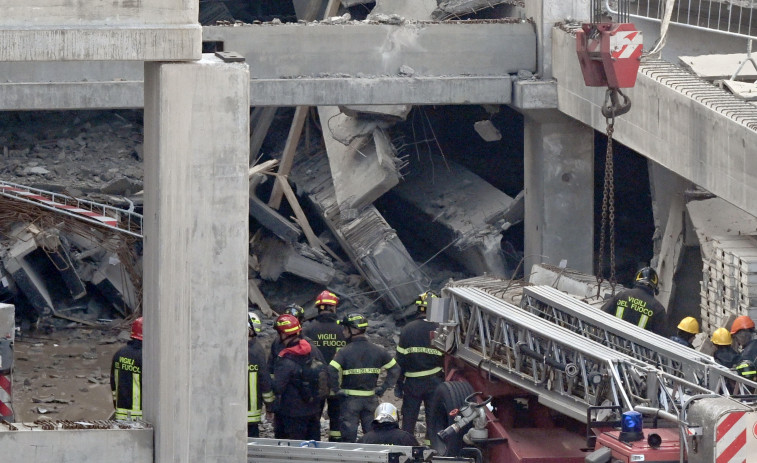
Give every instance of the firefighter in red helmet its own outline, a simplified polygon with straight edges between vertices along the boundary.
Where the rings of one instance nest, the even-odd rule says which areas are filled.
[[[323,290],[316,298],[315,305],[318,310],[318,314],[315,319],[305,324],[303,330],[305,336],[322,354],[327,364],[333,359],[337,351],[346,345],[345,337],[337,319],[336,310],[339,300],[338,296],[331,291]],[[341,441],[341,435],[339,419],[341,398],[332,393],[326,400],[330,427],[329,434],[329,441],[336,442]]]
[[[320,440],[320,416],[323,405],[320,401],[306,401],[302,394],[300,387],[302,371],[304,367],[311,358],[315,357],[323,364],[323,359],[318,350],[312,348],[311,344],[301,336],[302,327],[297,317],[286,313],[277,317],[274,325],[283,347],[274,360],[272,387],[275,397],[273,409],[275,414],[274,425],[275,438],[301,440]]]
[[[130,339],[125,346],[120,349],[114,354],[111,364],[110,382],[115,410],[115,420],[142,420],[142,393],[141,389],[142,381],[142,360],[143,318],[139,317],[132,323]]]

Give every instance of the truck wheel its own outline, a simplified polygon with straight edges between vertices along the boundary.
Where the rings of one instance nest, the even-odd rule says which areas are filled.
[[[468,382],[462,381],[443,382],[436,388],[429,405],[429,410],[426,410],[426,424],[429,431],[431,446],[441,456],[457,456],[464,445],[462,440],[463,436],[472,425],[469,425],[462,429],[460,433],[446,440],[441,439],[438,434],[454,422],[454,416],[450,416],[450,412],[456,409],[461,409],[465,404],[465,398],[474,392],[473,388]]]

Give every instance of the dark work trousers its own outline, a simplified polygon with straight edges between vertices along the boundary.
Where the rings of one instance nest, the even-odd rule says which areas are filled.
[[[329,419],[330,426],[329,435],[329,441],[334,442],[339,442],[342,440],[340,426],[340,409],[341,397],[333,396],[329,396],[326,401],[327,407],[327,412]]]
[[[342,399],[340,418],[340,426],[342,441],[353,443],[357,441],[357,433],[358,423],[360,423],[364,434],[368,432],[372,429],[372,423],[374,416],[374,412],[378,405],[378,398],[374,395],[369,396],[348,396]]]
[[[415,428],[422,401],[427,412],[428,412],[431,399],[436,388],[444,379],[439,375],[432,375],[432,376],[413,378],[406,378],[403,387],[403,398],[401,410],[402,420],[402,429],[415,437]],[[429,435],[427,431],[425,439],[425,445],[430,443]]]
[[[276,438],[281,439],[304,440],[313,440],[318,441],[321,439],[320,432],[320,413],[315,415],[305,416],[288,416],[277,413],[274,420],[274,433]]]
[[[259,437],[259,427],[258,423],[249,423],[248,421],[247,428],[247,433],[248,437],[255,438]]]

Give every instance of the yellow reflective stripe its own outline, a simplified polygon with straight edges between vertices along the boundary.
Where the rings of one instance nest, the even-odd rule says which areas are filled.
[[[342,371],[342,367],[339,363],[334,360],[333,360],[328,364],[341,372]]]
[[[344,375],[371,374],[380,374],[381,370],[380,368],[361,368],[359,369],[353,369],[345,370],[341,373]]]
[[[386,369],[388,369],[396,365],[396,361],[393,357],[391,360],[391,361],[381,367],[381,368]]]
[[[274,401],[275,399],[275,394],[271,391],[268,392],[263,394],[263,396],[262,396],[265,403],[270,403]]]
[[[427,376],[435,374],[443,370],[442,369],[441,367],[437,367],[432,369],[416,372],[405,372],[405,376],[411,378]]]
[[[141,410],[133,410],[120,408],[116,408],[115,418],[121,420],[125,420],[141,418],[143,416]]]
[[[433,348],[421,347],[411,347],[407,349],[404,349],[406,354],[421,353],[423,354],[436,355],[440,356],[443,355],[442,352],[437,349]],[[398,350],[399,352],[399,347]]]
[[[355,390],[346,389],[342,390],[348,395],[357,396],[371,396],[375,395],[373,390],[368,391],[360,390]]]
[[[624,314],[625,307],[619,306],[616,308],[616,312],[615,316],[622,319]]]
[[[132,386],[132,409],[135,411],[140,411],[139,416],[141,416],[141,375],[138,373],[133,373],[132,376],[133,381]]]
[[[408,350],[402,347],[398,346],[397,345],[396,351],[399,353],[404,354],[408,354]]]
[[[647,315],[641,315],[640,320],[639,318],[638,326],[642,328],[645,328],[648,322],[649,318]]]
[[[328,435],[332,437],[341,437],[341,432],[337,430],[338,431],[330,430]]]
[[[248,422],[250,422],[251,415],[257,414],[258,417],[260,414],[260,408],[258,403],[257,384],[257,371],[250,371],[248,377],[248,383],[249,391],[248,389],[249,399]]]

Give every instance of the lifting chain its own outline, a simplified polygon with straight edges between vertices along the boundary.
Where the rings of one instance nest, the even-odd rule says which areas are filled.
[[[630,108],[630,102],[624,94],[616,89],[608,89],[606,102],[602,109],[607,121],[607,141],[602,206],[600,241],[597,266],[597,296],[600,297],[600,288],[604,278],[604,272],[603,267],[606,236],[609,236],[610,274],[608,280],[612,289],[612,295],[615,295],[616,280],[615,249],[615,219],[614,196],[614,180],[613,139],[615,116],[626,113]],[[622,95],[625,100],[622,104],[618,104],[617,94]]]

